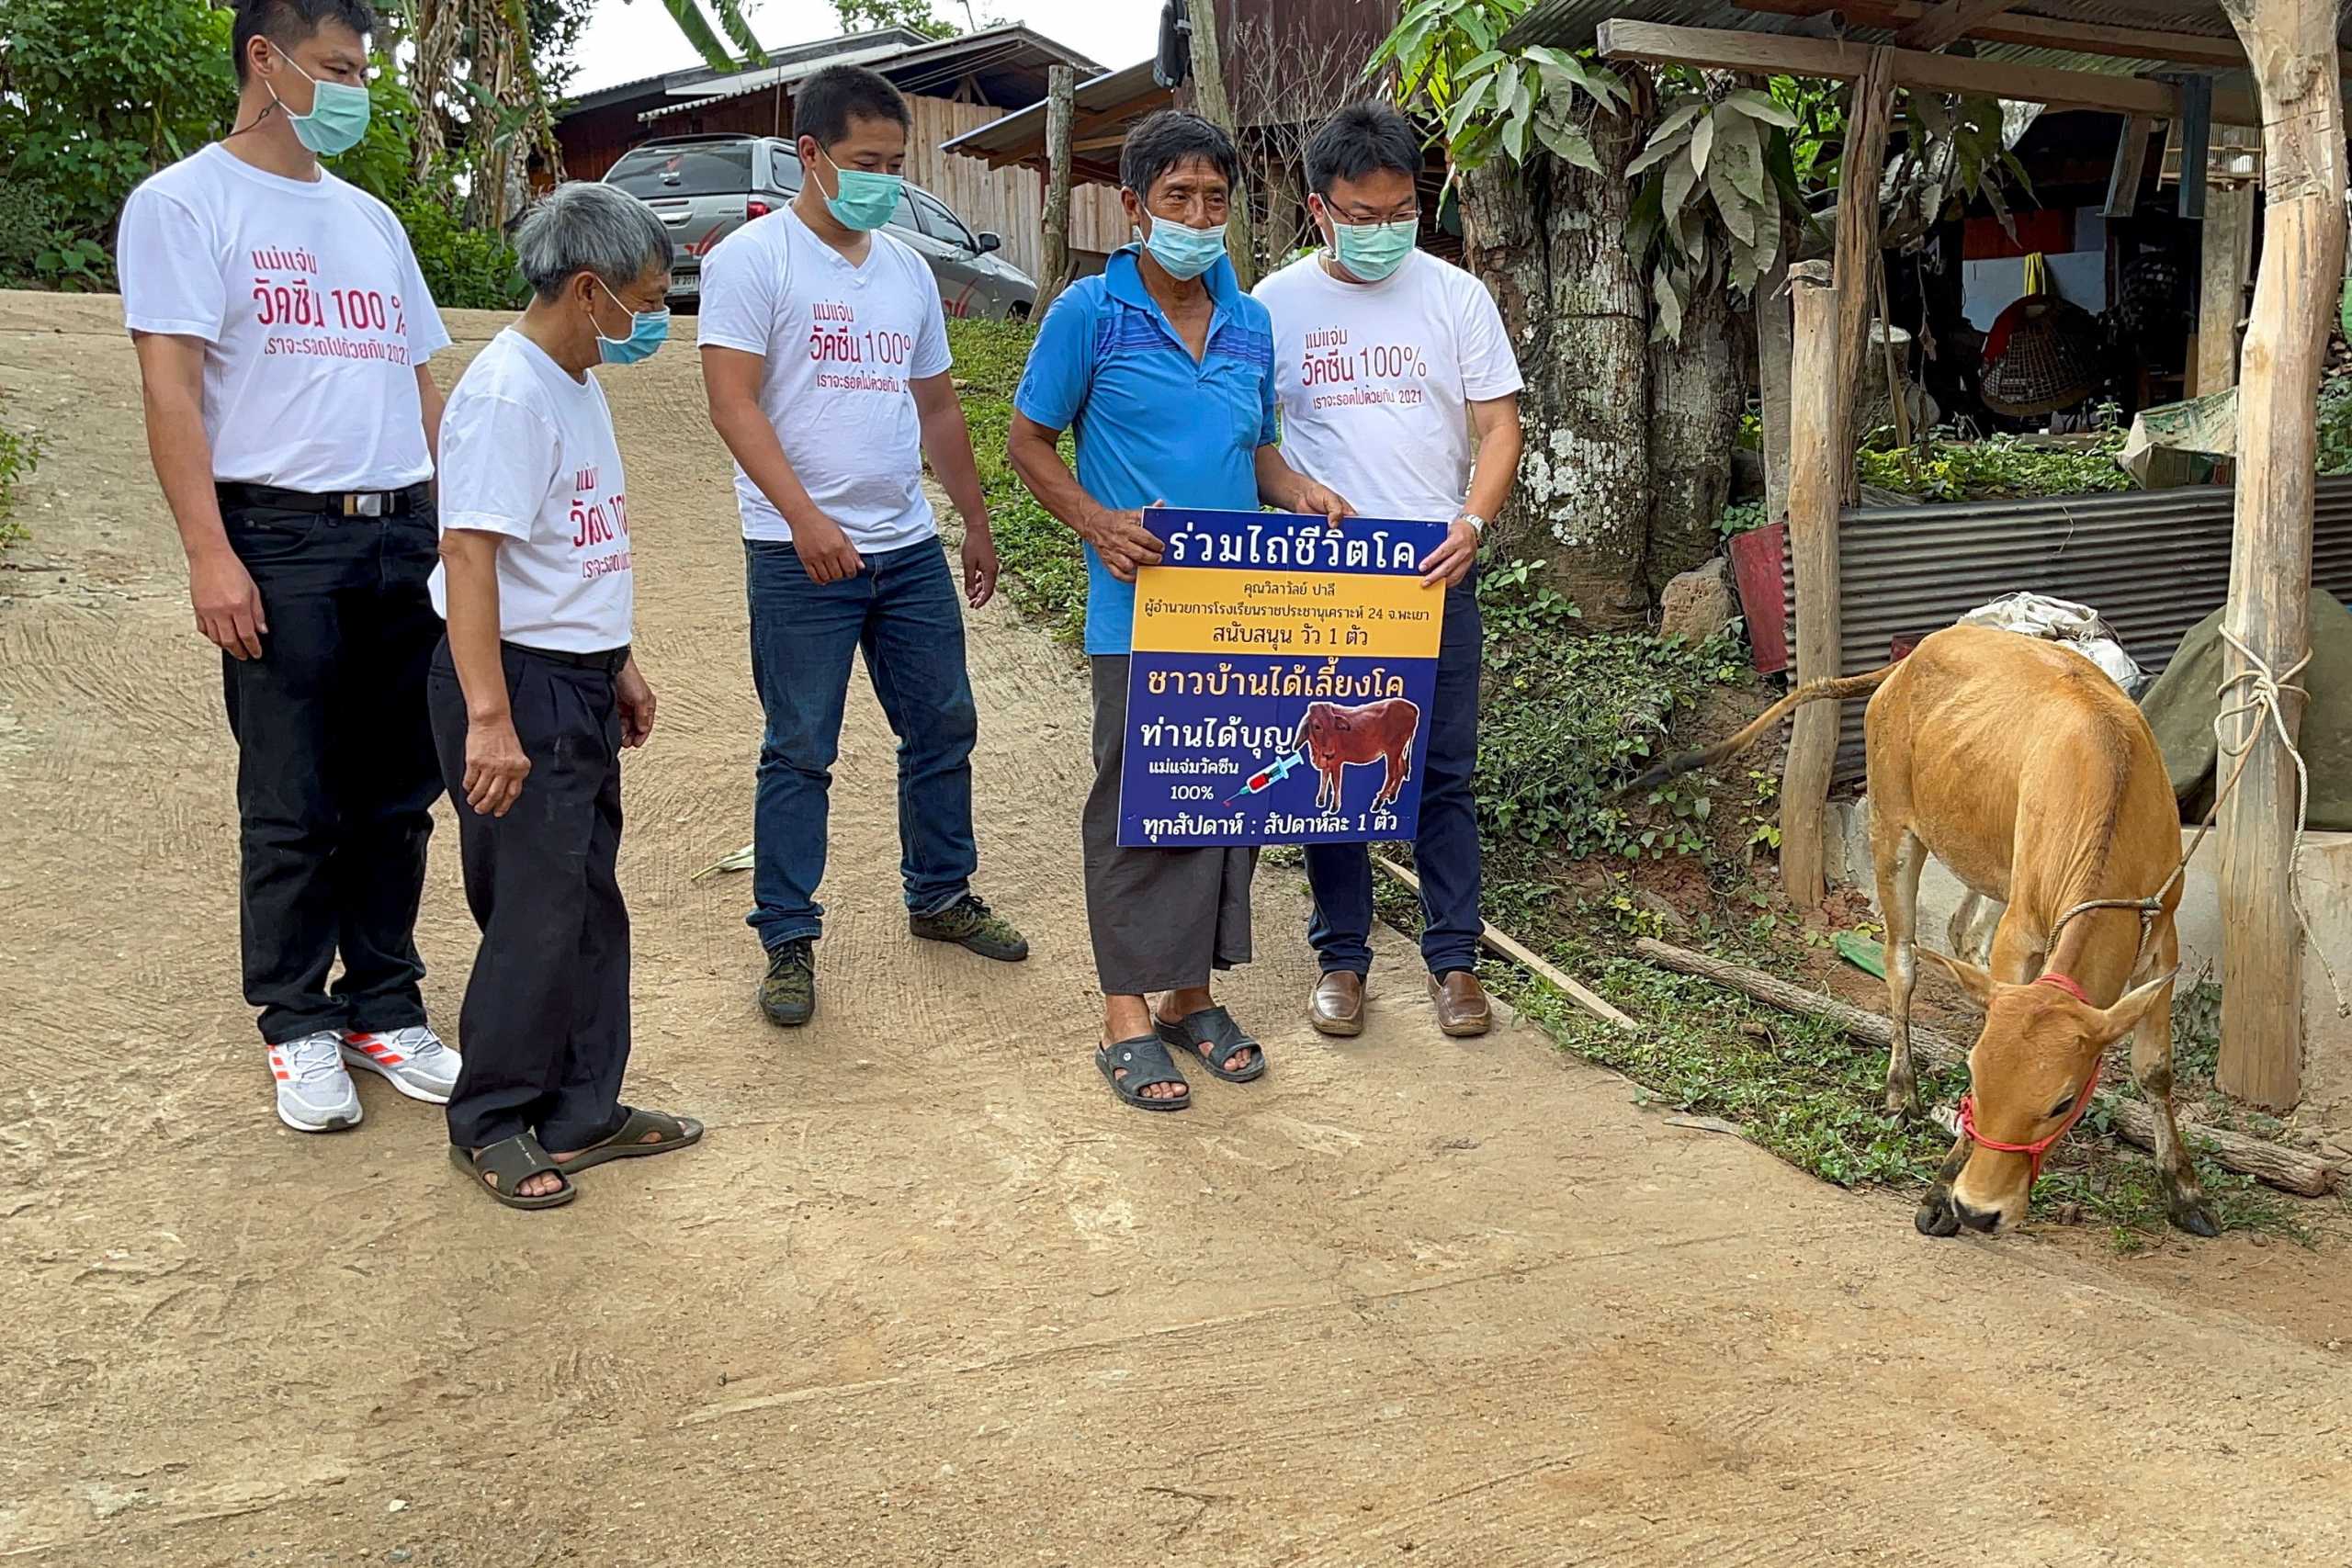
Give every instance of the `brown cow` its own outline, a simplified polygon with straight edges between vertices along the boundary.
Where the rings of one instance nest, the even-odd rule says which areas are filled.
[[[1864,676],[1804,684],[1723,744],[1663,763],[1642,784],[1725,760],[1804,703],[1871,694],[1865,725],[1872,854],[1883,921],[1894,1039],[1886,1088],[1890,1113],[1917,1101],[1907,1016],[1916,977],[1917,891],[1926,854],[1932,853],[1977,896],[2007,904],[1993,938],[1989,970],[1929,953],[1986,1012],[1969,1059],[1973,1085],[1963,1130],[1917,1217],[1921,1232],[1948,1236],[1963,1225],[1992,1233],[2024,1214],[2042,1155],[2087,1107],[2106,1045],[2132,1034],[2133,1075],[2156,1108],[2157,1158],[2173,1223],[2200,1236],[2217,1234],[2171,1111],[2171,987],[2177,965],[2180,818],[2158,747],[2136,705],[2100,669],[2072,649],[2004,630],[1958,626],[1932,634],[1901,662]],[[2134,908],[2079,909],[2088,900],[2146,900],[2164,893],[2145,923]]]
[[[1393,803],[1409,776],[1411,750],[1420,716],[1417,705],[1405,698],[1389,698],[1350,708],[1321,701],[1309,705],[1290,744],[1293,751],[1304,751],[1319,776],[1317,810],[1337,810],[1341,804],[1343,770],[1346,765],[1385,761],[1385,776],[1372,804],[1374,810]]]

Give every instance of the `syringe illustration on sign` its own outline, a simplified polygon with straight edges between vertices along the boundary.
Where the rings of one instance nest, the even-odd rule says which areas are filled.
[[[1303,752],[1294,750],[1284,755],[1268,767],[1249,778],[1240,791],[1227,798],[1221,804],[1229,806],[1248,796],[1258,794],[1284,780],[1304,760]]]

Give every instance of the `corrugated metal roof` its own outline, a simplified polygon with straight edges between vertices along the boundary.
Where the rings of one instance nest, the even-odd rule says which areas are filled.
[[[1820,19],[1747,10],[1724,0],[1541,0],[1505,34],[1506,48],[1543,44],[1573,49],[1590,47],[1602,20],[1619,19],[1737,31],[1784,33],[1813,29]],[[2231,38],[2234,32],[2217,0],[2030,0],[2005,12],[2051,20]],[[2018,44],[1977,40],[1977,57],[2042,67],[2136,75],[2164,69],[2162,62]],[[1893,31],[1850,27],[1841,35],[1862,43],[1892,43]],[[2340,36],[2352,44],[2352,15],[2340,26]]]
[[[824,67],[862,64],[889,76],[901,91],[920,93],[968,73],[1009,66],[1042,69],[1053,64],[1068,64],[1083,73],[1099,69],[1094,62],[1022,24],[1014,22],[942,40],[922,40],[910,47],[908,29],[894,28],[828,41],[828,51],[726,77],[714,77],[669,88],[681,101],[666,103],[639,115],[640,121],[650,121],[779,86],[787,87]]]
[[[1042,146],[1047,105],[1042,100],[944,142],[943,150],[985,158],[1023,153]],[[1097,113],[1132,100],[1154,88],[1153,62],[1149,60],[1082,81],[1074,89],[1074,109],[1079,114]]]
[[[1888,663],[1894,638],[1923,637],[2005,593],[2027,590],[2088,604],[2108,620],[2135,660],[2152,675],[2161,671],[2188,630],[2222,605],[2226,596],[2234,507],[2233,488],[2193,486],[2150,491],[1941,505],[1856,508],[1844,513],[1839,525],[1840,674],[1861,674]],[[2352,477],[2319,479],[2316,487],[2312,582],[2342,599],[2352,600]],[[1862,702],[1844,704],[1835,778],[1841,784],[1863,775]],[[1792,647],[1796,638],[1793,570],[1783,562]]]

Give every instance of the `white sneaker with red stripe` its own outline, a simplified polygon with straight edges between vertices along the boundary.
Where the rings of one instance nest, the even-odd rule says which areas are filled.
[[[355,1086],[339,1057],[339,1036],[332,1032],[322,1032],[267,1047],[267,1059],[276,1084],[276,1110],[282,1122],[295,1130],[314,1133],[331,1132],[356,1126],[362,1119],[362,1108]]]
[[[462,1066],[461,1055],[443,1043],[430,1027],[419,1025],[379,1033],[352,1032],[342,1036],[341,1058],[348,1066],[373,1071],[387,1079],[402,1096],[434,1104],[447,1104]]]

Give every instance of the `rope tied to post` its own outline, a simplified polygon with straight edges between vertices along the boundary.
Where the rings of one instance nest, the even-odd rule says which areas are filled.
[[[2305,837],[2310,784],[2308,766],[2286,727],[2281,700],[2290,694],[2308,699],[2308,689],[2293,683],[2312,660],[2310,649],[2285,671],[2275,671],[2237,636],[2222,626],[2219,634],[2247,667],[2222,681],[2216,697],[2226,704],[2236,688],[2246,688],[2239,701],[2218,709],[2212,723],[2218,759],[2228,758],[2235,762],[2182,860],[2154,895],[2144,898],[2087,900],[2069,908],[2046,937],[2045,950],[2055,952],[2060,933],[2078,915],[2098,909],[2129,909],[2140,914],[2141,932],[2137,957],[2144,957],[2148,937],[2169,896],[2217,823],[2222,805],[2234,791],[2257,743],[2267,732],[2274,735],[2295,767],[2298,783],[2296,823],[2288,868],[2290,898],[2307,950],[2318,958],[2342,1016],[2352,1016],[2352,1010],[2332,963],[2322,947],[2307,940],[2312,925],[2301,896],[2300,863]],[[2242,740],[2233,740],[2231,731],[2237,720],[2253,716]]]
[[[2223,626],[2219,634],[2246,666],[2222,682],[2216,695],[2226,702],[2234,688],[2245,687],[2241,701],[2216,713],[2213,728],[2219,754],[2236,759],[2229,783],[2233,790],[2266,730],[2273,734],[2296,770],[2297,803],[2288,871],[2290,897],[2306,949],[2318,958],[2334,995],[2340,1017],[2352,1015],[2335,969],[2322,945],[2309,940],[2312,925],[2301,893],[2301,858],[2305,840],[2310,784],[2308,765],[2293,739],[2284,718],[2282,699],[2290,694],[2308,700],[2308,689],[2293,683],[2311,663],[2313,654],[2308,648],[2301,659],[2283,671],[2276,672],[2238,637]],[[2250,715],[2244,739],[2233,745],[2224,728]],[[2217,794],[2214,809],[2199,836],[2199,842],[2217,818],[2222,797]]]

